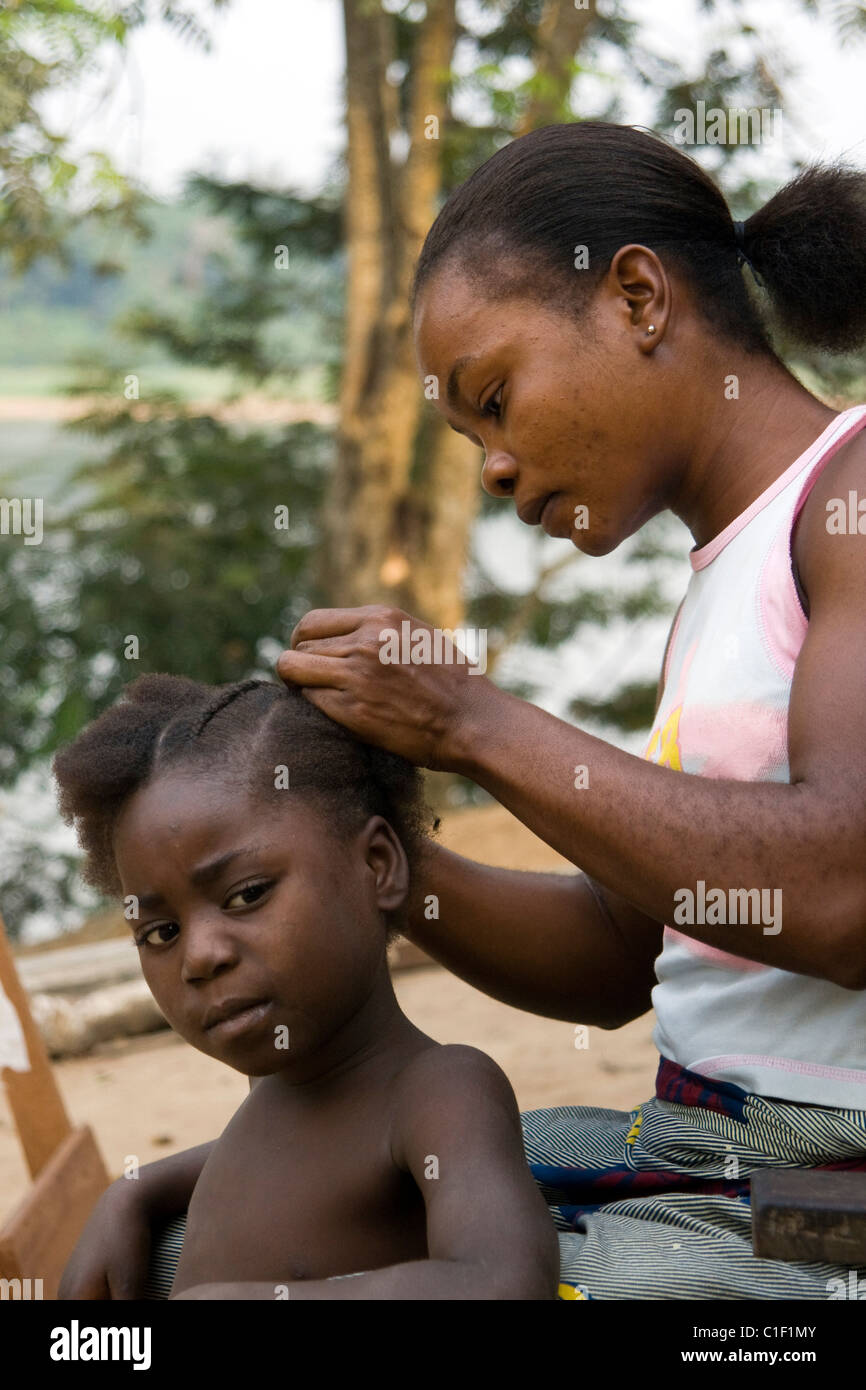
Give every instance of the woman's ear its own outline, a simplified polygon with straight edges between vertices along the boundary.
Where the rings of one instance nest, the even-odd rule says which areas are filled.
[[[373,816],[366,824],[362,833],[362,846],[367,866],[374,876],[374,886],[377,905],[381,911],[395,911],[404,905],[409,891],[409,868],[406,853],[397,835],[389,823],[382,816]]]
[[[620,248],[613,257],[607,275],[609,289],[627,310],[629,322],[637,336],[637,340],[642,351],[652,352],[664,335],[671,309],[672,290],[669,278],[658,256],[651,249],[638,244],[629,244]]]

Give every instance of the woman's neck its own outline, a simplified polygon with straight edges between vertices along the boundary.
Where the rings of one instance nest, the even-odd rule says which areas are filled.
[[[694,435],[682,470],[680,487],[670,507],[690,529],[698,548],[708,543],[738,516],[817,439],[838,412],[812,396],[778,360],[764,355],[730,354],[719,360],[719,373],[707,373],[720,385],[695,400],[689,413]],[[725,396],[737,389],[737,397]]]

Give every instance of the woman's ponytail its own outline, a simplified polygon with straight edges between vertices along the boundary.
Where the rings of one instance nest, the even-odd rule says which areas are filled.
[[[835,352],[855,349],[866,341],[866,173],[840,164],[808,166],[774,195],[766,205],[744,222],[741,249],[764,283],[772,305],[773,315],[783,333],[799,344]]]

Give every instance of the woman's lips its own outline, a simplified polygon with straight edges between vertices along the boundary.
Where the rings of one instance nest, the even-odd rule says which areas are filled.
[[[557,533],[550,530],[548,523],[553,521],[553,513],[560,496],[559,492],[550,495],[542,510],[539,520],[539,524],[548,535],[554,535]]]

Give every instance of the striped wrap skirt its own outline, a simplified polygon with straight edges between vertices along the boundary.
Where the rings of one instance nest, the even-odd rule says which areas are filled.
[[[653,1098],[628,1112],[587,1106],[563,1106],[525,1112],[521,1117],[527,1161],[550,1210],[560,1243],[560,1300],[825,1300],[852,1296],[851,1290],[866,1290],[866,1270],[820,1262],[792,1263],[754,1257],[751,1238],[750,1175],[761,1167],[866,1171],[866,1110],[840,1110],[758,1096],[729,1083],[713,1082],[662,1057]],[[180,1215],[155,1234],[145,1298],[167,1299],[182,1245],[186,1217]]]

